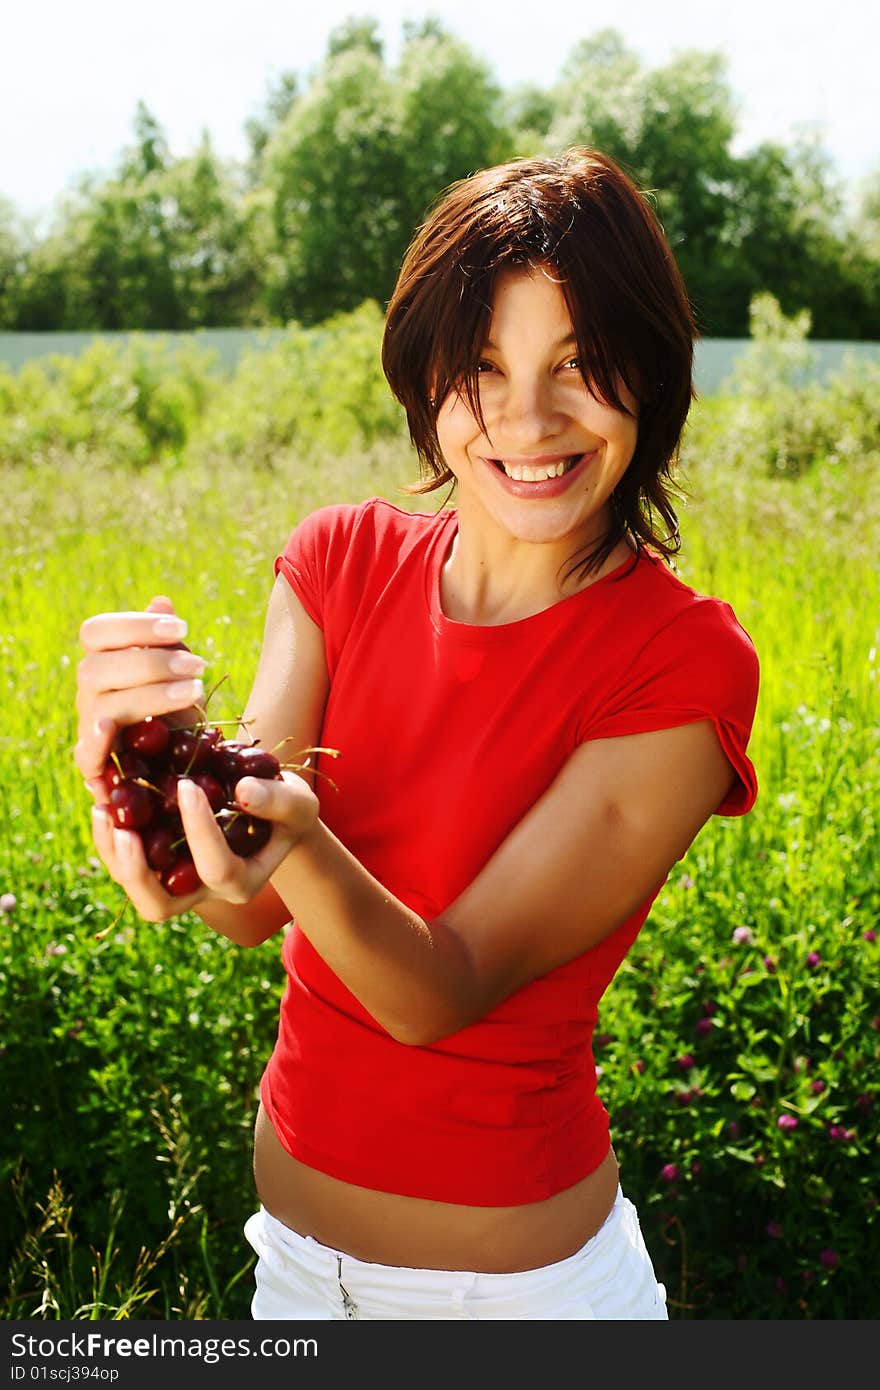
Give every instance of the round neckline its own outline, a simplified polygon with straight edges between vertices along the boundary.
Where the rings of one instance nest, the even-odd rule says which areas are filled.
[[[509,623],[486,625],[464,623],[450,618],[443,612],[440,596],[441,570],[458,530],[458,514],[456,509],[449,508],[445,517],[442,513],[435,514],[442,518],[426,565],[426,600],[433,626],[439,634],[466,644],[480,645],[533,637],[540,626],[557,622],[564,607],[566,615],[571,611],[570,605],[583,606],[595,591],[630,567],[635,572],[646,552],[643,547],[636,555],[631,554],[616,567],[592,583],[536,613]]]

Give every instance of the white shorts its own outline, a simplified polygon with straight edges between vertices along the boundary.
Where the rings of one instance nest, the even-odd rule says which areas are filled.
[[[618,1189],[614,1207],[600,1230],[574,1255],[537,1269],[511,1273],[479,1273],[389,1266],[362,1261],[294,1232],[261,1207],[245,1222],[244,1233],[258,1256],[251,1312],[254,1320],[331,1320],[354,1319],[484,1320],[499,1319],[586,1320],[667,1320],[666,1291],[658,1282],[643,1239],[635,1206]]]

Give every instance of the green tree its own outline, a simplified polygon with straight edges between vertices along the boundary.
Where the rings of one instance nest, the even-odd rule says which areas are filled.
[[[249,187],[256,187],[262,179],[262,166],[265,150],[275,132],[286,118],[300,93],[300,78],[294,71],[285,70],[270,85],[261,113],[245,120],[245,131],[250,151],[246,164],[246,174]]]
[[[351,51],[359,51],[370,53],[381,62],[384,56],[384,47],[378,31],[380,26],[374,17],[349,17],[333,30],[329,35],[326,58],[331,61],[342,54]]]
[[[799,141],[789,148],[767,141],[737,161],[728,200],[728,216],[706,279],[714,298],[708,331],[717,333],[714,323],[722,323],[727,336],[740,336],[748,332],[750,299],[761,291],[775,295],[786,315],[792,315],[809,308],[814,336],[821,338],[862,338],[876,335],[876,280],[872,286],[871,261],[854,230],[845,224],[843,190],[828,157],[814,140]]]
[[[448,184],[512,152],[500,112],[500,92],[486,65],[433,19],[409,29],[396,70],[388,71],[368,33],[358,41],[336,42],[305,93],[295,103],[265,151],[265,174],[272,191],[276,244],[282,267],[269,299],[277,316],[310,324],[372,298],[384,305],[392,291],[405,249],[414,228],[438,193]]]
[[[188,327],[245,324],[256,320],[262,270],[258,230],[252,215],[256,200],[245,198],[240,182],[216,156],[207,131],[193,156],[175,161],[161,175],[162,210],[168,241],[175,302],[180,320]]]
[[[577,45],[567,61],[554,94],[557,115],[548,132],[544,145],[555,150],[571,144],[588,144],[610,155],[650,193],[687,283],[698,292],[726,221],[730,184],[736,165],[729,148],[735,131],[733,100],[725,79],[725,60],[719,55],[691,51],[680,54],[664,66],[647,71],[615,30],[606,29]]]
[[[0,331],[16,328],[19,311],[20,289],[27,261],[27,251],[24,234],[19,218],[11,201],[0,195]]]
[[[509,139],[514,157],[527,158],[541,155],[546,149],[548,133],[556,115],[556,107],[552,92],[533,83],[519,83],[502,93],[500,115],[502,125],[509,133]]]
[[[328,59],[271,140],[265,155],[266,178],[272,190],[274,226],[280,264],[269,298],[275,316],[311,324],[368,298],[383,299],[387,291],[394,249],[401,242],[400,199],[404,176],[393,87],[380,58],[366,47],[351,47]]]
[[[502,94],[487,64],[456,38],[444,32],[436,18],[418,29],[411,28],[394,75],[404,176],[400,200],[403,233],[409,236],[440,192],[452,182],[487,166],[512,157],[515,151],[503,110]],[[405,247],[405,242],[393,248],[394,274]]]
[[[121,158],[118,174],[120,179],[141,180],[166,168],[169,160],[169,153],[166,136],[158,121],[142,100],[137,103],[133,123],[134,143],[125,149]]]

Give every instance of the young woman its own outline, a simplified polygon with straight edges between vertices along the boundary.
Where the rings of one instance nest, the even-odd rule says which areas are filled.
[[[112,826],[102,772],[119,726],[200,701],[202,661],[175,646],[183,631],[164,597],[144,612],[98,614],[82,624],[77,763],[95,796],[94,839],[106,867],[148,921],[190,910],[242,947],[283,931],[284,992],[277,1041],[262,1079],[254,1164],[259,1207],[244,1229],[257,1254],[254,1318],[666,1318],[666,1307],[630,1201],[623,1195],[590,1047],[600,1001],[672,868],[711,815],[743,815],[754,804],[757,780],[746,751],[757,698],[758,658],[729,604],[684,585],[667,563],[679,544],[670,475],[692,396],[693,322],[683,284],[650,204],[612,160],[577,148],[558,159],[513,161],[452,185],[414,237],[387,312],[382,364],[407,417],[426,480],[411,493],[453,485],[456,506],[411,513],[381,498],[321,508],[297,525],[276,565],[257,673],[245,713],[247,737],[296,749],[318,744],[340,750],[327,779],[241,780],[237,800],[274,824],[270,843],[249,861],[231,854],[197,786],[181,785],[182,818],[203,889],[171,899],[145,861],[138,835]]]

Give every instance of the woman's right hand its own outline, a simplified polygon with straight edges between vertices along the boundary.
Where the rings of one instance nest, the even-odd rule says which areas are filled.
[[[206,662],[181,645],[187,625],[175,615],[170,600],[162,596],[153,599],[145,612],[106,612],[85,619],[78,634],[86,653],[78,665],[76,705],[79,718],[77,741],[73,750],[75,762],[95,802],[106,804],[110,792],[104,774],[118,729],[152,715],[177,715],[175,722],[190,722],[199,717],[196,707],[204,702],[204,688],[200,678]]]

